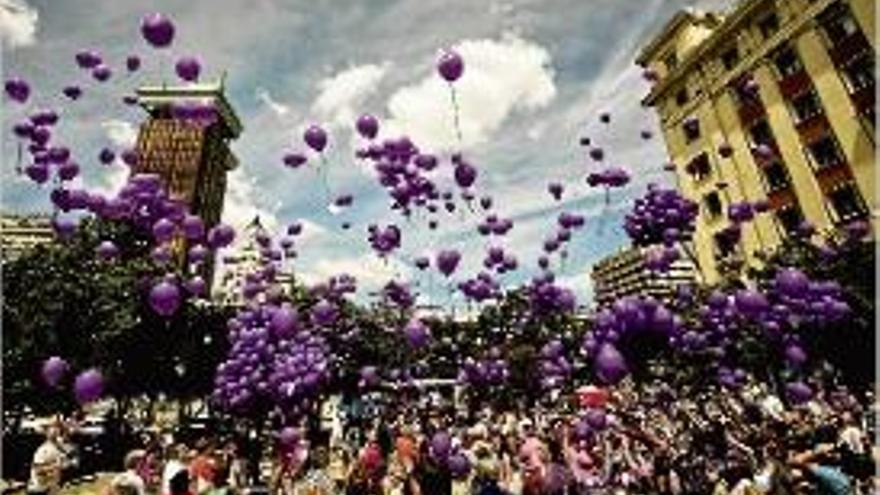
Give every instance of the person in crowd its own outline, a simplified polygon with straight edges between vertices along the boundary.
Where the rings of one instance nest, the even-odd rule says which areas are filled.
[[[44,441],[36,450],[33,456],[29,480],[27,486],[28,495],[53,495],[59,492],[61,487],[62,473],[68,462],[60,443],[60,432],[58,424],[54,423],[46,428]]]

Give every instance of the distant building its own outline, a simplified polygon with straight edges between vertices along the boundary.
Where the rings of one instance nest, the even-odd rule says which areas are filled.
[[[257,271],[260,265],[261,251],[257,241],[258,235],[267,233],[259,218],[255,218],[241,234],[245,240],[244,244],[233,252],[225,255],[222,260],[223,268],[221,275],[215,280],[214,295],[214,300],[219,301],[222,305],[239,307],[245,304],[243,292],[248,275]],[[289,295],[293,287],[293,273],[279,268],[275,278],[277,284]]]
[[[653,297],[659,300],[668,300],[675,295],[678,286],[696,283],[696,269],[689,259],[683,258],[673,263],[666,272],[657,272],[649,270],[644,264],[646,248],[633,247],[624,249],[601,260],[593,266],[591,275],[594,289],[594,297],[597,307],[603,307],[622,297],[640,295]]]
[[[229,146],[229,142],[240,135],[242,126],[227,99],[222,83],[215,85],[199,85],[142,87],[137,90],[138,103],[149,113],[149,118],[141,125],[136,144],[138,159],[132,170],[136,173],[154,173],[161,176],[171,197],[187,205],[190,212],[199,215],[208,229],[220,222],[226,188],[226,173],[237,166],[237,161]],[[214,107],[217,118],[211,125],[195,125],[182,119],[175,112],[175,107],[194,104]],[[202,275],[210,286],[213,274],[214,259],[210,259],[204,266]]]
[[[5,262],[14,260],[41,244],[50,243],[54,238],[54,233],[51,224],[51,218],[47,215],[12,215],[2,214],[0,218],[0,258]]]
[[[876,59],[875,0],[743,0],[726,15],[685,10],[675,15],[639,55],[636,63],[650,70],[657,80],[644,103],[656,109],[682,194],[700,204],[695,237],[696,255],[707,284],[719,280],[719,268],[733,257],[759,266],[758,251],[771,251],[806,220],[820,231],[833,231],[842,224],[868,217],[877,207],[875,153],[876,149],[875,80]],[[769,203],[769,211],[744,227],[739,245],[731,245],[721,233],[729,224],[726,214],[729,204],[744,201]]]

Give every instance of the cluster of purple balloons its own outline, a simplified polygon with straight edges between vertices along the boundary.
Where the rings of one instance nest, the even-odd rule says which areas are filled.
[[[565,345],[558,339],[552,339],[545,344],[541,349],[538,365],[540,372],[540,385],[543,390],[557,389],[567,382],[571,377],[574,371],[574,366],[565,355]]]
[[[604,308],[597,313],[592,329],[584,335],[582,348],[587,355],[593,359],[595,375],[604,383],[615,384],[625,377],[630,368],[620,350],[634,337],[641,335],[654,335],[660,339],[669,341],[681,332],[683,327],[682,321],[663,305],[651,297],[624,297],[616,301],[609,307]]]
[[[648,246],[660,243],[671,245],[676,243],[689,241],[693,235],[698,208],[697,204],[685,198],[675,190],[663,188],[654,184],[649,184],[647,193],[642,197],[635,200],[632,210],[626,215],[624,229],[635,246]]]
[[[484,268],[494,271],[499,274],[515,271],[519,265],[517,257],[513,253],[505,252],[504,248],[499,246],[490,246],[486,252],[486,256],[483,261]]]
[[[485,272],[481,272],[474,277],[463,281],[458,284],[458,288],[466,299],[479,303],[483,302],[487,300],[501,297],[501,287],[497,280],[494,279],[491,274]]]
[[[375,225],[368,226],[368,240],[371,246],[380,257],[385,257],[401,246],[402,238],[400,230],[396,225],[389,225],[382,228]]]
[[[555,284],[555,278],[551,272],[545,272],[544,274],[535,276],[525,288],[531,314],[536,317],[542,317],[557,314],[571,314],[576,308],[576,298],[573,292],[569,289]]]
[[[78,403],[85,404],[93,402],[100,399],[104,391],[105,383],[102,373],[97,368],[91,368],[81,372],[74,378],[73,385],[73,390],[74,396]],[[71,367],[67,361],[58,356],[51,356],[44,361],[41,368],[41,375],[44,382],[47,386],[53,389],[60,389],[65,378],[70,371]]]
[[[471,357],[465,358],[459,371],[457,379],[459,383],[467,385],[470,387],[481,388],[502,386],[509,379],[510,373],[507,363],[503,358],[500,349],[496,348],[492,348],[488,352],[486,357],[478,360]]]

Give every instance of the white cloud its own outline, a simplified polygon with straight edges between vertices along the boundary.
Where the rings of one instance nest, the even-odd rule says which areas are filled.
[[[390,67],[390,62],[379,64],[369,64],[352,67],[322,80],[318,84],[320,92],[312,107],[312,111],[320,118],[333,124],[343,126],[352,124],[356,117],[357,108],[370,94],[374,93]]]
[[[38,11],[23,0],[0,0],[0,38],[5,46],[12,47],[31,45],[35,42],[37,26],[39,15]]]
[[[258,88],[256,94],[258,100],[264,104],[278,117],[284,117],[289,114],[291,110],[290,106],[281,103],[275,100],[265,88]]]
[[[458,107],[463,146],[468,147],[486,142],[513,112],[538,109],[547,106],[557,94],[550,54],[546,48],[508,33],[500,40],[483,39],[463,41],[453,47],[465,61],[464,75],[454,85]],[[451,148],[457,144],[449,86],[433,72],[416,84],[401,88],[392,95],[387,104],[391,119],[387,127],[389,132],[405,132],[421,145],[435,150]]]
[[[101,126],[104,130],[109,140],[116,146],[122,148],[127,148],[135,145],[138,131],[132,123],[122,120],[112,119],[107,121],[102,122]]]
[[[364,254],[356,257],[330,259],[326,258],[321,259],[314,263],[307,264],[303,263],[298,265],[301,269],[296,273],[308,284],[313,284],[327,280],[331,276],[346,274],[353,276],[357,281],[358,287],[363,294],[364,290],[370,291],[378,289],[392,279],[409,280],[410,268],[399,261],[392,258],[386,261],[380,260],[375,254]]]
[[[227,187],[222,218],[223,222],[232,226],[238,231],[242,230],[253,221],[258,215],[262,224],[269,232],[277,232],[279,222],[275,212],[261,206],[255,202],[255,198],[260,197],[255,184],[255,179],[247,174],[241,167],[227,174]]]

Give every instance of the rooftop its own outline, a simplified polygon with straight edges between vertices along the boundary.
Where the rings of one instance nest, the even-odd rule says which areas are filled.
[[[182,86],[171,86],[164,84],[157,86],[143,86],[136,90],[139,104],[149,112],[159,107],[184,100],[198,101],[202,103],[209,103],[213,104],[230,133],[232,138],[237,138],[242,132],[242,124],[225,95],[223,79],[213,84],[190,84]]]

